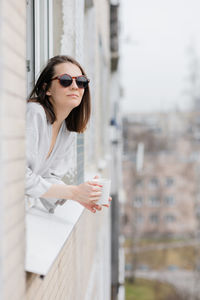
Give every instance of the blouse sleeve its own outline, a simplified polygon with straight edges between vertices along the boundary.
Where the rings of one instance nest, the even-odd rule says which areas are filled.
[[[34,172],[34,168],[36,164],[36,160],[39,159],[39,141],[43,134],[47,134],[45,131],[46,125],[45,127],[46,117],[45,112],[42,112],[43,108],[38,107],[35,109],[31,109],[29,105],[26,116],[27,117],[26,126],[26,156],[27,162],[26,171],[25,194],[30,197],[37,198],[44,194],[47,190],[48,191],[52,184],[41,176],[35,173]],[[38,104],[34,104],[38,106]]]

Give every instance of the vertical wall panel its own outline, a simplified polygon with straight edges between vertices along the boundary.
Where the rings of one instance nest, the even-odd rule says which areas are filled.
[[[19,1],[17,4],[10,0],[2,0],[0,3],[1,7],[0,42],[0,68],[1,72],[0,89],[0,194],[0,209],[1,213],[0,222],[0,233],[1,237],[0,258],[1,263],[0,270],[0,298],[3,300],[10,300],[13,296],[15,300],[21,300],[25,299],[25,275],[24,268],[25,246],[24,201],[24,185],[25,163],[25,95],[26,84],[25,69],[26,22],[25,15],[25,1]]]

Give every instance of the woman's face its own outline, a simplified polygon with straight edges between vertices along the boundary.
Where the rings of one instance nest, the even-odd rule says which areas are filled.
[[[73,81],[71,85],[67,87],[63,87],[59,82],[59,80],[53,80],[50,87],[46,93],[49,97],[49,99],[57,111],[58,110],[62,110],[66,109],[67,110],[71,110],[76,107],[80,104],[84,93],[84,89],[82,88],[78,88],[78,87],[75,80],[73,78]],[[54,77],[56,77],[66,73],[73,77],[79,76],[83,74],[82,73],[78,66],[72,63],[68,62],[64,63],[62,63],[55,66],[54,73]]]

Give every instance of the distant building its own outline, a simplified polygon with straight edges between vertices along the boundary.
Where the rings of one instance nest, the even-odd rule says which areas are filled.
[[[193,236],[197,228],[196,216],[199,198],[199,181],[200,159],[198,153],[200,146],[199,140],[196,136],[198,122],[191,123],[191,120],[198,119],[196,113],[160,114],[131,115],[124,119],[124,160],[123,164],[124,184],[126,195],[126,199],[124,223],[124,231],[127,238],[131,238],[133,235],[142,236],[151,235],[155,236],[166,235],[176,236],[185,235]],[[138,143],[143,143],[144,147],[143,162],[143,166],[141,170],[137,170],[137,159]]]

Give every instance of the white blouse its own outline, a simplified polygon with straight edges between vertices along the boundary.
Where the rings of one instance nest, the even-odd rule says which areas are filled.
[[[52,125],[47,121],[46,114],[43,107],[39,103],[33,102],[27,103],[26,138],[26,156],[27,160],[26,173],[26,182],[25,186],[26,204],[27,208],[36,205],[38,200],[42,202],[43,206],[51,213],[53,213],[57,205],[61,205],[67,200],[63,199],[45,199],[41,197],[46,191],[48,191],[52,184],[66,184],[61,180],[68,171],[69,166],[69,162],[71,159],[71,154],[76,138],[76,133],[68,131],[64,120],[61,126],[54,147],[49,157],[46,159],[52,140]]]

